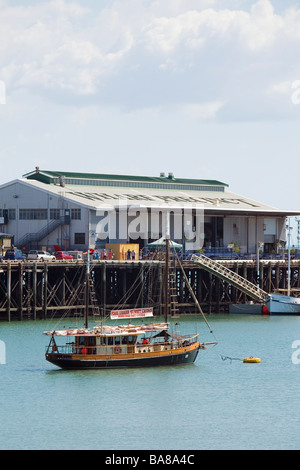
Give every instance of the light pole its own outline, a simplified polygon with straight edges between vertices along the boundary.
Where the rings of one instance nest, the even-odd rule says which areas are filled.
[[[290,240],[291,232],[290,234],[291,229],[290,222],[290,217],[288,217],[288,226],[287,224],[288,232],[288,281],[287,279],[288,285],[288,293],[287,291],[288,296],[290,296],[291,280],[290,263]]]

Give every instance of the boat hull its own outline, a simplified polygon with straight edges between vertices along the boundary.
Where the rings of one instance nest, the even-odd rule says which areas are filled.
[[[282,315],[300,315],[300,298],[281,295],[271,294],[267,300],[265,304],[252,303],[244,304],[234,304],[230,305],[229,309],[229,313],[243,314],[259,314]]]
[[[46,360],[63,369],[112,369],[145,367],[164,366],[170,366],[186,364],[192,364],[195,360],[201,347],[199,343],[195,343],[195,345],[177,350],[164,351],[159,354],[147,353],[137,354],[133,355],[107,356],[104,357],[91,355],[87,356],[67,354],[50,353],[46,354]]]
[[[260,316],[263,312],[262,304],[250,303],[246,304],[231,304],[229,307],[229,313],[232,314],[253,314],[255,315],[260,314]]]
[[[273,315],[279,314],[292,315],[300,315],[300,299],[295,297],[286,296],[280,295],[276,295],[272,294],[266,304],[270,313]]]

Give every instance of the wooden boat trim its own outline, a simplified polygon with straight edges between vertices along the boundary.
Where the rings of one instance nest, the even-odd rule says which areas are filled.
[[[84,355],[80,354],[71,354],[72,359],[77,360],[106,360],[135,359],[141,356],[146,357],[165,356],[177,354],[182,354],[182,353],[191,351],[195,349],[200,348],[200,344],[201,343],[197,342],[187,347],[169,349],[158,351],[143,351],[142,348],[139,352],[120,354],[103,355],[95,354],[88,354]],[[143,350],[147,349],[145,346]]]

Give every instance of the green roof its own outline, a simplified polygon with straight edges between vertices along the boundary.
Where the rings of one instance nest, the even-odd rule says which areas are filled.
[[[166,176],[152,177],[146,176],[102,174],[61,171],[41,170],[38,169],[23,175],[23,177],[40,181],[45,183],[50,184],[56,179],[63,178],[67,179],[88,180],[126,181],[128,182],[132,181],[135,182],[164,183],[198,185],[228,186],[227,184],[216,180],[196,179],[175,178],[171,172]]]

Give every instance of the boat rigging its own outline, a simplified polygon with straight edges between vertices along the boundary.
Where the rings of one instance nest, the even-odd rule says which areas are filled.
[[[110,315],[111,319],[123,320],[128,319],[129,323],[125,325],[114,326],[102,324],[91,329],[88,326],[89,300],[89,287],[90,267],[88,258],[86,273],[86,300],[84,322],[84,328],[61,330],[52,330],[44,333],[50,336],[50,341],[45,354],[46,360],[64,369],[80,369],[87,368],[92,369],[144,367],[170,365],[189,364],[194,362],[200,350],[206,349],[207,345],[214,345],[218,342],[199,342],[198,334],[181,335],[171,332],[169,322],[169,309],[170,305],[169,292],[170,279],[169,274],[169,236],[165,237],[165,291],[164,322],[134,325],[130,322],[134,318],[145,319],[153,316],[153,308],[119,309],[113,310]],[[186,277],[187,284],[200,311],[203,316],[208,327],[210,327],[192,290]],[[59,344],[63,338],[65,344]]]

